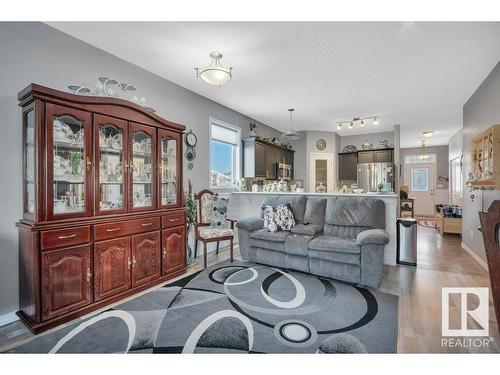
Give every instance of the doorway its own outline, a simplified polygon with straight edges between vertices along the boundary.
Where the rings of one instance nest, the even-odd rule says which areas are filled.
[[[319,187],[319,190],[323,190],[324,187],[324,192],[330,193],[333,192],[334,187],[333,176],[333,154],[327,153],[310,153],[310,179],[309,188],[310,192],[317,192]],[[320,186],[324,186],[322,188]]]
[[[435,185],[436,181],[435,162],[420,162],[418,163],[413,163],[405,164],[405,185],[408,186],[408,197],[415,199],[414,204],[414,215],[418,217],[434,217],[435,193]]]

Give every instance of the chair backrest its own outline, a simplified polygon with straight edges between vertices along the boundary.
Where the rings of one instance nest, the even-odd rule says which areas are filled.
[[[212,217],[213,201],[213,197],[218,195],[218,194],[208,189],[204,189],[195,195],[195,199],[198,203],[198,217],[197,222],[203,224],[210,224]]]

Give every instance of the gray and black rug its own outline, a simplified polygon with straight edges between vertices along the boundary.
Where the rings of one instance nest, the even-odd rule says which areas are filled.
[[[398,296],[391,295],[312,275],[243,262],[219,264],[126,302],[104,312],[37,338],[10,351],[18,353],[261,353],[392,353],[396,351],[398,312]]]

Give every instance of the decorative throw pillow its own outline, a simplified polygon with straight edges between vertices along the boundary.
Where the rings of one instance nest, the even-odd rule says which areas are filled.
[[[276,217],[273,206],[263,206],[262,209],[264,221],[264,228],[269,232],[276,232],[280,229],[279,228],[276,222]]]
[[[214,195],[212,205],[212,216],[210,226],[214,228],[227,228],[227,211],[228,199],[219,197]]]
[[[277,207],[267,206],[263,206],[262,210],[264,218],[264,228],[269,232],[275,232],[283,230],[290,230],[295,224],[295,219],[292,210],[291,206],[288,202],[287,204],[278,205]]]
[[[291,229],[295,224],[295,219],[293,214],[292,207],[290,203],[285,203],[287,204],[282,204],[277,206],[276,209],[277,220],[278,224],[281,229],[286,231]]]

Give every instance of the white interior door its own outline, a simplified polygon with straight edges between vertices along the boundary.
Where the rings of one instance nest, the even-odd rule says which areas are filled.
[[[435,163],[420,163],[416,164],[405,164],[405,185],[409,187],[408,196],[415,199],[414,206],[414,212],[415,216],[431,217],[434,215],[435,193]]]
[[[333,174],[333,154],[327,153],[310,153],[310,167],[309,192],[316,192],[316,188],[321,184],[326,187],[326,192],[330,193],[333,192],[334,187]]]

